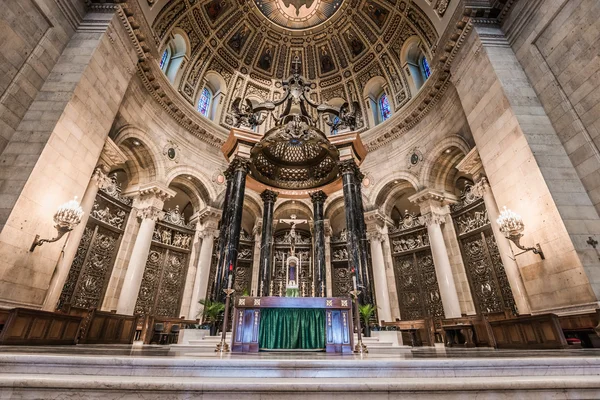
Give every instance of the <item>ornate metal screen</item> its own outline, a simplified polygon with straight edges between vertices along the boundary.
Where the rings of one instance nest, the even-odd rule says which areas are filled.
[[[440,318],[444,316],[444,312],[431,251],[429,245],[429,238],[426,228],[418,222],[418,218],[414,215],[407,214],[400,223],[399,227],[392,230],[389,235],[393,256],[394,271],[399,302],[400,313],[403,320],[411,320],[422,319],[426,317],[433,317]]]
[[[243,231],[241,232],[240,240],[238,258],[235,274],[235,279],[233,286],[236,291],[239,295],[247,294],[250,295],[252,281],[253,263],[254,240],[252,236]]]
[[[286,278],[286,270],[285,261],[291,254],[291,245],[290,230],[279,232],[274,236],[273,261],[273,269],[272,290],[270,289],[272,296],[285,296]],[[299,264],[299,283],[298,281],[300,295],[311,296],[312,284],[311,266],[308,259],[312,256],[312,242],[310,234],[308,232],[296,230],[295,254],[301,261]]]
[[[120,186],[117,182],[115,176],[111,176],[107,187],[99,191],[72,264],[56,308],[60,309],[66,304],[83,308],[101,307],[103,301],[125,226],[131,211],[131,200],[120,196]]]
[[[516,313],[516,308],[511,289],[498,250],[492,231],[483,199],[476,197],[471,190],[471,186],[467,185],[461,197],[461,201],[452,207],[452,214],[458,236],[464,263],[476,309],[478,313],[503,312],[506,308]]]
[[[347,236],[347,232],[345,228],[338,236],[333,236],[330,243],[331,249],[331,254],[332,294],[336,297],[350,297],[349,292],[353,290],[352,275],[348,263]]]
[[[135,313],[140,314],[174,317],[178,317],[189,263],[189,255],[192,244],[194,233],[191,226],[186,224],[178,209],[168,211],[162,221],[157,223],[154,231],[153,238],[135,308]]]

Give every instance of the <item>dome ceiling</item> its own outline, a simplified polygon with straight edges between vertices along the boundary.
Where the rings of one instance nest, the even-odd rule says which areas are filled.
[[[254,0],[254,4],[267,19],[279,26],[286,29],[306,29],[314,27],[326,21],[332,17],[340,7],[343,0]]]
[[[147,16],[157,51],[153,58],[141,62],[139,68],[147,88],[175,119],[197,136],[206,136],[208,142],[217,145],[225,141],[202,121],[202,117],[182,105],[186,102],[194,108],[202,89],[217,79],[219,84],[219,115],[212,121],[226,129],[232,128],[231,104],[238,97],[250,99],[254,102],[279,100],[283,94],[282,79],[290,74],[295,58],[300,60],[299,71],[311,84],[310,101],[340,106],[344,100],[358,102],[364,116],[371,110],[367,98],[371,92],[370,85],[376,80],[388,96],[391,109],[395,113],[402,109],[403,120],[397,125],[386,124],[387,129],[375,139],[369,137],[365,143],[369,147],[381,145],[400,133],[423,116],[445,89],[449,77],[448,70],[456,46],[468,31],[465,17],[454,11],[450,19],[450,10],[456,10],[458,0],[319,0],[172,0],[165,2],[157,1]],[[158,68],[159,55],[177,33],[186,37],[187,51],[172,87],[181,99],[174,97],[165,77]],[[418,95],[410,86],[410,71],[405,62],[405,43],[417,43],[418,47],[431,62],[432,75]],[[441,22],[452,23],[442,45],[436,28]],[[356,129],[363,132],[374,125],[365,117]],[[269,120],[263,125],[265,132],[274,126],[274,121]],[[321,119],[317,128],[325,132],[329,129]],[[293,26],[294,18],[306,20]],[[142,20],[133,13],[133,20]],[[419,97],[418,103],[410,100]],[[428,15],[436,16],[432,21]]]

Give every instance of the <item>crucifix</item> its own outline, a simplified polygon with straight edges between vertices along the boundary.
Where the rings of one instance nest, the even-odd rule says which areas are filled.
[[[297,219],[297,216],[295,214],[291,214],[289,219],[279,219],[280,224],[281,223],[285,223],[291,225],[290,232],[289,230],[289,235],[291,247],[291,255],[294,256],[295,252],[295,246],[297,235],[296,237],[296,232],[295,228],[297,224],[307,223],[309,221],[305,219]]]
[[[300,72],[299,66],[301,65],[300,57],[299,57],[297,53],[296,54],[292,63],[293,66],[292,71],[293,69],[293,74],[299,74]]]

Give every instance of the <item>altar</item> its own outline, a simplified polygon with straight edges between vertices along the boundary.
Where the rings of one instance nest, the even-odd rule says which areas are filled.
[[[348,298],[302,297],[238,297],[234,305],[233,318],[232,324],[233,328],[231,352],[288,351],[324,351],[334,353],[353,353],[353,324],[352,301]]]

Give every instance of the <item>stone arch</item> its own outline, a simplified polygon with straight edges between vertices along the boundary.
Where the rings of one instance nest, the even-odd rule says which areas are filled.
[[[115,142],[127,157],[125,167],[129,175],[129,186],[156,181],[164,177],[164,166],[159,160],[160,151],[156,145],[149,137],[146,132],[132,125],[127,125],[119,129],[115,137]]]
[[[166,177],[166,182],[169,186],[173,181],[179,177],[185,178],[193,187],[192,189],[201,199],[203,206],[216,204],[218,195],[209,178],[201,171],[195,167],[187,165],[180,165],[171,170]]]
[[[369,201],[372,204],[376,207],[380,207],[387,195],[387,191],[389,191],[389,186],[393,184],[394,181],[405,181],[410,183],[415,189],[417,191],[421,190],[423,187],[420,183],[418,177],[410,172],[405,170],[398,170],[390,173],[379,180],[374,186],[370,192]]]
[[[346,227],[345,216],[344,200],[343,193],[337,193],[327,199],[324,209],[324,215],[325,219],[328,219],[333,233],[336,234]]]
[[[244,200],[243,204],[242,223],[242,228],[251,235],[252,233],[257,221],[262,220],[262,200],[259,195],[255,192],[246,188]]]
[[[456,175],[458,172],[455,167],[462,158],[469,152],[470,148],[469,144],[460,135],[454,135],[440,141],[427,155],[421,172],[419,181],[422,187],[428,187],[440,190],[447,190],[452,191]]]
[[[419,185],[415,176],[404,171],[400,171],[391,175],[380,185],[377,192],[373,194],[373,201],[376,206],[382,213],[388,217],[392,218],[392,211],[398,199],[403,196],[408,192],[412,192],[411,194],[419,191]],[[402,212],[405,210],[399,210]]]

